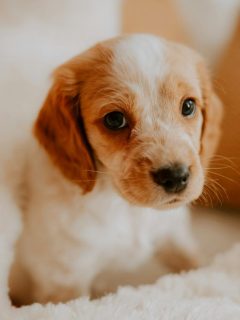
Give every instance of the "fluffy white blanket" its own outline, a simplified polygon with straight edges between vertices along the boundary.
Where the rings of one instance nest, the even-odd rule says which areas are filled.
[[[44,306],[37,304],[20,308],[12,307],[8,295],[8,275],[14,252],[14,244],[21,229],[21,221],[17,210],[7,190],[1,189],[0,194],[0,309],[0,320],[48,320],[52,319],[65,320],[109,320],[118,320],[122,319],[135,320],[203,320],[240,320],[240,243],[227,253],[217,256],[211,265],[192,272],[165,276],[152,285],[142,286],[138,288],[123,287],[115,294],[107,296],[99,300],[91,301],[86,298],[80,298],[65,304],[54,305],[50,304]]]

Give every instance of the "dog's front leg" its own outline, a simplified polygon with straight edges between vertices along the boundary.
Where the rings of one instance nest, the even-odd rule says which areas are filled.
[[[191,215],[187,208],[181,212],[177,212],[176,217],[172,216],[171,219],[172,219],[170,227],[166,235],[160,239],[159,239],[156,251],[156,257],[161,264],[167,267],[170,272],[176,272],[185,271],[197,268],[201,264],[200,253],[200,249],[192,231]]]

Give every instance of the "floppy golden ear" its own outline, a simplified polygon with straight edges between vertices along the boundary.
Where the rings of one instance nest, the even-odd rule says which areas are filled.
[[[213,90],[208,74],[205,68],[202,65],[200,69],[200,73],[202,88],[203,97],[204,105],[202,110],[203,118],[202,134],[201,149],[201,157],[203,165],[206,166],[212,156],[216,150],[220,138],[221,130],[221,123],[223,111],[223,107],[220,100]]]
[[[83,120],[81,116],[80,104],[80,100],[79,96],[80,92],[79,84],[74,79],[72,72],[63,66],[58,69],[55,76],[55,81],[39,113],[34,129],[35,135],[41,144],[45,149],[54,163],[61,171],[65,177],[77,184],[82,188],[84,193],[91,191],[95,184],[96,174],[92,152],[85,133]]]

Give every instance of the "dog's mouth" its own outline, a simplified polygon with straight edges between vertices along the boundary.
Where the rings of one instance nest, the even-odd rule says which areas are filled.
[[[186,203],[186,199],[182,197],[174,197],[169,200],[169,199],[160,205],[164,208],[175,208],[184,203]]]
[[[176,198],[171,200],[166,204],[174,204],[180,201],[181,200]]]

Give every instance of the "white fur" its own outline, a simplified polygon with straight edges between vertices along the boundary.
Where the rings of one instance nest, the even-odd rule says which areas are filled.
[[[98,277],[106,272],[116,274],[116,277],[129,272],[135,273],[138,268],[145,264],[159,251],[159,255],[169,244],[182,249],[183,253],[194,255],[195,248],[190,235],[188,210],[184,208],[170,210],[163,212],[150,209],[135,207],[129,204],[117,194],[112,185],[104,177],[99,177],[97,184],[93,191],[83,197],[79,188],[65,179],[52,164],[45,153],[36,142],[32,140],[32,147],[29,146],[27,188],[30,192],[26,211],[24,215],[24,230],[18,246],[16,263],[27,270],[27,281],[29,274],[37,288],[34,294],[34,298],[44,302],[49,295],[65,300],[64,289],[73,288],[76,296],[87,294],[98,284],[93,281]],[[104,277],[104,290],[112,290],[111,285]],[[13,275],[15,283],[19,283],[17,276]],[[159,260],[159,275],[162,269]],[[20,277],[23,282],[23,276],[21,272]]]
[[[137,35],[132,35],[126,38],[120,40],[114,49],[114,58],[112,67],[118,78],[136,94],[139,110],[144,121],[147,127],[153,127],[153,118],[154,110],[159,109],[159,92],[158,81],[163,80],[165,76],[169,71],[169,67],[166,62],[167,50],[167,44],[164,40],[154,36],[141,34]]]

